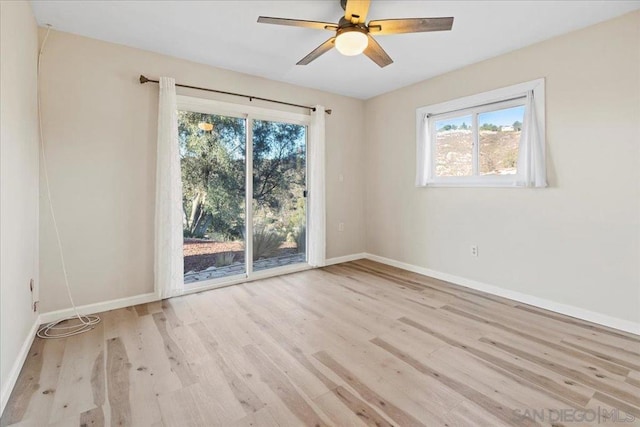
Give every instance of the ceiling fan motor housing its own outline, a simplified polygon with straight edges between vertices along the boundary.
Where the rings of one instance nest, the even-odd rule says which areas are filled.
[[[346,32],[353,31],[358,31],[362,33],[367,34],[369,31],[365,24],[354,24],[350,22],[343,18],[342,18],[339,23],[337,31],[336,36]]]
[[[367,48],[369,41],[367,28],[359,25],[350,25],[350,26],[338,28],[336,33],[335,46],[339,52],[346,56],[354,56],[360,54]]]

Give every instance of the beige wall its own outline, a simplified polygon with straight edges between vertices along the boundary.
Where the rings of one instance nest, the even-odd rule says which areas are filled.
[[[366,251],[381,256],[630,321],[640,322],[640,147],[640,73],[639,24],[638,12],[494,58],[363,102],[64,33],[52,32],[43,62],[44,128],[50,152],[53,198],[57,208],[73,291],[79,305],[152,292],[152,231],[157,87],[137,84],[138,74],[175,76],[177,81],[308,104],[321,103],[335,110],[327,122],[328,258]],[[415,108],[542,77],[546,78],[549,189],[415,188]],[[49,217],[41,206],[41,263],[43,311],[67,308]],[[471,243],[479,245],[479,258],[468,255]],[[345,233],[337,232],[337,222],[345,221]],[[237,102],[234,98],[216,97],[223,100]]]
[[[174,58],[52,30],[42,61],[43,127],[48,148],[52,189],[74,297],[78,306],[153,292],[153,211],[158,88],[154,84],[140,85],[137,80],[140,73],[150,77],[173,76],[177,82],[283,100],[306,105],[321,104],[334,111],[327,119],[327,258],[336,257],[364,251],[363,196],[364,165],[362,157],[363,101],[210,67]],[[67,308],[69,304],[63,288],[60,266],[49,215],[43,202],[41,212],[41,247],[42,311]],[[178,89],[179,93],[206,96],[204,92],[191,92]],[[337,232],[339,221],[345,222],[345,232]],[[218,97],[222,101],[239,102],[238,98]],[[344,174],[344,182],[339,182],[339,174]],[[252,103],[276,108],[271,104]]]
[[[28,2],[0,2],[0,228],[0,383],[2,387],[2,406],[3,408],[17,371],[10,371],[21,367],[17,363],[21,348],[28,338],[37,316],[32,310],[32,301],[29,285],[30,279],[38,280],[38,146],[37,85],[36,65],[38,44],[36,23]]]
[[[368,100],[365,105],[366,135],[366,231],[368,252],[396,260],[634,322],[640,321],[640,11],[510,53]],[[535,79],[546,78],[546,111],[549,189],[452,188],[415,188],[415,108]],[[479,245],[479,258],[470,257],[470,244]]]

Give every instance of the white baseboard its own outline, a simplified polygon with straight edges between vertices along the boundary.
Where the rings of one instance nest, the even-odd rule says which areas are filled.
[[[344,256],[327,259],[325,261],[325,266],[347,262],[348,262],[360,259],[366,258],[367,254],[363,253],[355,253],[357,254],[352,254]]]
[[[3,413],[6,405],[12,392],[22,368],[25,362],[39,326],[40,324],[38,315],[34,320],[32,327],[27,335],[10,371],[7,381],[3,384],[0,393],[0,415]]]
[[[445,281],[455,284],[527,304],[554,312],[619,330],[635,334],[640,335],[640,323],[630,321],[610,316],[578,307],[557,302],[515,291],[483,283],[478,281],[441,272],[379,256],[377,255],[366,253],[364,258],[374,261]]]
[[[158,297],[156,293],[150,293],[101,302],[100,302],[77,307],[78,312],[83,315],[93,314],[106,311],[122,308],[154,301],[158,300]],[[42,324],[51,322],[75,315],[75,311],[71,308],[58,310],[40,314],[40,323]]]

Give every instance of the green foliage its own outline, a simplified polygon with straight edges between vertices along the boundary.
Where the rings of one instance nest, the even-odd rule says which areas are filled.
[[[230,265],[232,264],[235,258],[235,254],[232,252],[223,252],[215,254],[214,259],[214,265],[218,268]]]
[[[183,189],[184,237],[222,237],[226,239],[240,239],[244,233],[245,207],[245,155],[246,123],[244,119],[184,111],[180,111],[178,117]],[[304,137],[305,127],[292,124],[255,120],[253,132],[253,160],[254,217],[265,223],[279,220],[284,236],[299,225],[299,215],[305,216],[302,193],[305,187],[305,150]],[[210,123],[214,126],[212,131],[202,131],[197,125],[202,122]]]
[[[519,121],[515,121],[512,126],[513,126],[514,130],[519,131],[523,130],[522,129],[522,123]]]
[[[464,121],[459,128],[459,129],[463,130],[467,130],[471,128],[469,127],[471,126],[467,125]]]
[[[253,241],[253,261],[257,261],[259,259],[272,257],[276,255],[281,245],[284,243],[285,239],[281,234],[273,230],[269,230],[264,226],[257,226],[254,228]]]
[[[296,251],[299,253],[304,253],[306,249],[306,228],[303,224],[298,230],[297,229],[294,235],[294,239],[296,244]]]
[[[488,123],[485,123],[480,126],[480,130],[483,131],[500,131],[500,127],[496,125]]]
[[[273,209],[279,209],[296,198],[294,193],[298,193],[298,198],[305,184],[305,147],[300,142],[305,130],[303,126],[293,124],[256,120],[253,129],[253,197],[259,206],[267,206]]]
[[[184,231],[186,236],[202,237],[214,231],[228,238],[237,238],[241,236],[244,227],[242,217],[244,198],[244,179],[245,123],[243,119],[180,111],[179,116],[179,132],[182,172],[184,219]],[[212,123],[215,128],[210,132],[201,131],[197,126],[200,122]]]

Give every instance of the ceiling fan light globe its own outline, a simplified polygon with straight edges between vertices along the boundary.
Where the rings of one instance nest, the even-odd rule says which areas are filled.
[[[362,53],[368,47],[368,37],[364,32],[358,31],[346,31],[339,34],[338,35],[335,41],[335,47],[342,55],[349,56],[354,56]]]

